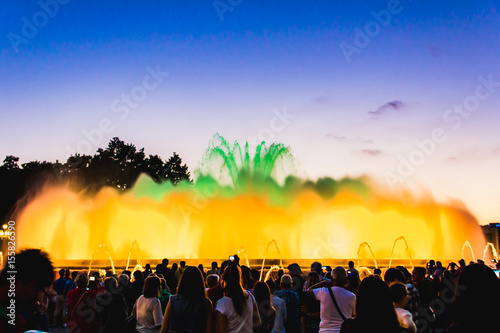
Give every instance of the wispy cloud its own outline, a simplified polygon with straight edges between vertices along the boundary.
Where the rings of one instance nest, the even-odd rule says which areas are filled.
[[[328,101],[329,100],[327,96],[321,95],[319,96],[317,96],[311,99],[311,101],[319,104],[326,104]]]
[[[406,105],[402,101],[398,100],[395,100],[387,103],[377,108],[376,110],[372,111],[368,111],[368,113],[377,116],[383,115],[385,113],[389,111],[397,111]]]
[[[344,136],[337,135],[332,133],[328,133],[324,136],[327,138],[332,139],[339,141],[345,141],[347,138]]]
[[[362,152],[363,154],[371,156],[378,156],[384,153],[381,150],[377,149],[363,149]]]
[[[341,142],[347,142],[355,144],[374,144],[375,142],[374,140],[370,139],[355,137],[348,137],[344,135],[337,134],[330,132],[326,134],[325,133],[325,138]]]

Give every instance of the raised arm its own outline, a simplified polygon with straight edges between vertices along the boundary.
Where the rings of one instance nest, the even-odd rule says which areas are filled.
[[[325,287],[327,288],[331,288],[333,285],[331,281],[325,280],[324,280],[312,286],[307,289],[307,293],[313,297],[315,297],[313,290],[316,289]]]

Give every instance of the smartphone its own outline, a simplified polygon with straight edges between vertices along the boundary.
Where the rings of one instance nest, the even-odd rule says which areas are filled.
[[[325,270],[327,269],[327,266],[322,266],[322,269]]]
[[[234,259],[234,256],[229,256],[229,260],[232,261],[234,261],[235,257]]]
[[[90,276],[90,281],[95,281],[95,277],[94,276]]]

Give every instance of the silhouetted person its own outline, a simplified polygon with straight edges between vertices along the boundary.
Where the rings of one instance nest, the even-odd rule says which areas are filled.
[[[7,264],[0,273],[0,309],[3,313],[0,317],[0,332],[23,332],[31,327],[26,327],[27,315],[37,302],[43,298],[45,288],[49,288],[52,284],[54,280],[53,266],[47,254],[38,249],[26,249],[15,255],[15,263],[16,275],[7,272],[11,270]],[[15,300],[12,294],[8,295],[13,286],[15,290]],[[15,302],[14,306],[11,305],[13,298]]]
[[[161,332],[183,332],[204,333],[210,331],[212,328],[213,311],[211,302],[205,295],[205,285],[200,270],[195,267],[187,267],[181,277],[178,287],[178,291],[176,295],[172,295],[166,309],[162,325]]]
[[[92,274],[91,272],[89,279],[88,286],[87,286],[89,290],[99,291],[103,291],[100,284],[100,276],[99,272],[93,272]]]
[[[275,321],[276,311],[272,305],[271,299],[270,288],[266,283],[262,282],[257,282],[254,286],[253,294],[255,298],[260,318],[262,324],[262,328],[261,333],[268,333],[272,331]]]
[[[71,279],[67,281],[64,288],[65,296],[66,298],[69,291],[70,291],[76,288],[76,285],[75,280],[78,274],[78,273],[75,269],[71,274]]]
[[[133,273],[134,280],[131,285],[132,293],[134,301],[135,304],[135,302],[141,295],[143,291],[144,285],[144,281],[145,281],[143,273],[137,270]]]
[[[121,274],[118,278],[118,292],[121,293],[125,300],[127,307],[128,315],[130,314],[133,307],[136,299],[134,291],[132,290],[129,278],[130,277],[126,274]]]
[[[261,328],[261,324],[256,303],[253,295],[249,292],[244,290],[242,286],[241,273],[240,267],[233,263],[229,263],[223,272],[221,278],[224,290],[224,297],[219,300],[216,306],[215,311],[216,333],[235,332],[248,333],[259,332]]]
[[[219,282],[219,276],[215,274],[211,274],[207,276],[206,281],[206,289],[207,291],[212,288],[217,286],[217,285]]]
[[[198,268],[202,274],[204,282],[206,279],[207,274],[204,272],[204,268],[202,264],[200,264],[199,263]]]
[[[175,277],[177,281],[178,282],[183,273],[186,268],[186,262],[181,260],[179,268],[177,269],[175,273]]]
[[[210,299],[214,307],[217,304],[218,300],[222,298],[224,296],[223,287],[223,283],[222,279],[220,279],[218,284],[212,288],[208,289],[206,293],[208,298]],[[221,264],[220,272],[224,272],[225,268],[231,263],[228,259]]]
[[[146,279],[152,272],[153,274],[151,267],[149,263],[147,265],[146,263],[143,273],[144,279]]]
[[[349,261],[348,263],[348,267],[347,272],[348,275],[355,274],[359,277],[359,273],[354,267],[354,263],[353,261]]]
[[[168,289],[168,287],[166,283],[166,281],[163,277],[159,276],[161,284],[159,300],[160,300],[162,309],[162,313],[164,313],[168,304],[169,300],[172,295]]]
[[[238,255],[236,253],[234,256],[234,261],[233,259],[234,264],[238,265],[239,267],[240,263],[240,259]]]
[[[279,297],[285,301],[287,311],[287,315],[285,324],[285,328],[287,333],[300,331],[300,307],[299,296],[297,292],[292,289],[293,285],[293,281],[290,275],[286,274],[281,277],[280,286],[281,290],[274,293]]]
[[[302,274],[302,272],[300,266],[296,263],[292,263],[287,267],[288,269],[288,274],[292,277],[293,283],[292,289],[298,292],[303,291],[304,285],[306,281],[305,277]]]
[[[96,297],[96,308],[99,315],[99,333],[106,333],[123,332],[125,328],[124,321],[128,314],[128,309],[124,298],[120,292],[119,294],[119,286],[117,280],[113,277],[109,277],[104,280],[104,287],[105,291],[103,293],[99,293]]]
[[[453,305],[453,311],[454,323],[446,331],[446,333],[479,332],[489,332],[496,333],[500,332],[500,325],[498,321],[498,316],[500,313],[500,280],[490,268],[484,265],[474,264],[463,268],[459,278],[454,300]]]
[[[174,294],[177,287],[178,280],[177,277],[178,264],[177,263],[173,263],[171,269],[173,277],[173,287],[175,288],[170,288],[172,290],[170,291]],[[171,286],[169,284],[169,288]]]
[[[436,265],[434,260],[431,260],[427,263],[426,268],[426,277],[432,277],[434,274],[435,268],[436,270]]]
[[[334,268],[332,271],[332,281],[324,280],[308,289],[308,293],[315,297],[321,303],[320,314],[320,330],[327,332],[339,332],[340,328],[345,320],[352,317],[356,300],[356,296],[352,293],[344,289],[345,282],[347,278],[347,272],[343,267],[339,266]]]
[[[250,271],[250,275],[255,285],[255,283],[260,281],[260,273],[259,271],[255,269],[251,269]]]
[[[163,314],[161,308],[161,303],[158,297],[160,294],[160,289],[161,283],[159,278],[155,275],[149,275],[144,282],[143,294],[137,299],[131,313],[136,317],[137,322],[136,327],[136,331],[144,333],[159,332],[163,321]]]
[[[283,269],[279,269],[278,271],[277,278],[275,282],[277,287],[277,289],[281,289],[281,278],[283,277],[284,273]],[[292,281],[292,289],[293,287],[293,279]]]
[[[220,275],[218,268],[218,263],[215,261],[214,260],[211,264],[211,269],[206,273],[209,275],[211,274]]]
[[[316,333],[319,331],[320,317],[320,303],[312,294],[303,291],[300,295],[300,300],[302,316],[302,325],[308,333]],[[320,278],[316,272],[310,272],[307,279],[308,285],[314,286],[320,282]]]
[[[346,289],[354,294],[357,294],[357,291],[361,282],[358,274],[349,274],[347,278],[347,282]],[[331,275],[330,278],[332,278]]]
[[[422,307],[427,308],[431,300],[432,292],[431,286],[430,282],[426,279],[425,275],[426,273],[426,269],[422,267],[415,267],[412,273],[412,277],[413,283],[418,291],[420,296],[420,303]]]
[[[402,283],[398,282],[391,285],[390,288],[391,297],[394,305],[400,326],[406,329],[412,333],[416,333],[417,329],[415,324],[413,320],[412,314],[404,308],[407,306],[409,298],[408,293],[406,286]]]
[[[466,263],[464,259],[460,259],[459,262],[459,267],[456,271],[456,275],[459,276],[462,270],[466,267]]]
[[[70,332],[79,333],[90,333],[98,331],[99,324],[96,309],[96,299],[97,291],[95,290],[88,289],[89,279],[86,274],[79,274],[75,281],[77,288],[68,293],[68,305],[69,327]]]
[[[272,279],[269,279],[266,283],[269,287],[271,295],[271,302],[273,307],[276,311],[276,314],[273,328],[273,332],[280,333],[284,333],[285,331],[284,322],[285,324],[287,314],[286,305],[284,301],[280,298],[274,294],[276,290],[276,286]]]
[[[384,276],[384,281],[390,286],[396,283],[402,283],[406,286],[408,293],[408,302],[404,309],[408,310],[411,313],[414,320],[418,317],[419,312],[418,312],[420,304],[420,296],[418,291],[412,283],[405,283],[406,279],[404,273],[400,269],[396,268],[389,268],[386,272]]]
[[[67,281],[68,281],[65,277],[65,269],[60,269],[59,274],[59,278],[54,281],[53,288],[56,292],[55,303],[54,319],[53,325],[55,326],[62,325],[62,321],[64,313],[65,294],[64,289]]]
[[[163,258],[161,266],[162,266],[162,273],[164,277],[169,288],[170,292],[175,292],[176,286],[176,281],[174,275],[174,274],[170,268],[168,267],[169,261],[167,258]]]
[[[362,281],[356,298],[355,315],[355,319],[347,319],[343,322],[340,333],[359,333],[372,332],[395,333],[399,333],[401,330],[397,317],[395,309],[392,302],[389,287],[382,280],[372,276],[369,276]]]
[[[311,264],[311,272],[316,272],[320,278],[321,281],[330,281],[330,279],[325,278],[323,275],[323,270],[322,265],[321,263],[316,261]],[[308,290],[311,286],[308,285],[306,280],[306,283],[304,283],[303,290],[304,291],[308,291]]]
[[[249,290],[253,289],[253,286],[254,282],[250,275],[250,268],[244,265],[239,268],[241,268],[242,276],[242,282],[244,289]]]

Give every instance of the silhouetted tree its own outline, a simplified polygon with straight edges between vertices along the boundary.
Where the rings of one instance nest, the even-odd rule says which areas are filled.
[[[165,171],[166,171],[163,160],[157,155],[149,155],[148,159],[144,162],[146,162],[146,168],[145,173],[147,173],[149,177],[155,181],[156,182],[160,182],[167,179],[167,175]]]
[[[12,155],[7,155],[4,160],[2,166],[0,166],[0,168],[2,168],[6,170],[13,170],[20,169],[19,164],[18,166],[19,158]]]
[[[177,153],[174,152],[173,156],[169,158],[165,165],[167,178],[175,185],[184,180],[186,181],[190,181],[190,173],[186,164],[182,165],[182,160]]]
[[[19,158],[11,155],[6,156],[0,168],[0,219],[4,220],[9,218],[13,218],[12,214],[16,203],[28,193],[35,194],[40,185],[49,180],[53,183],[69,183],[78,190],[85,190],[91,194],[97,193],[103,186],[109,186],[122,191],[126,191],[134,185],[141,173],[147,174],[156,182],[170,181],[175,185],[183,180],[190,181],[190,175],[187,165],[182,164],[182,160],[176,152],[165,163],[159,155],[150,155],[146,158],[143,147],[138,150],[135,145],[126,143],[117,137],[111,139],[107,147],[98,149],[95,155],[71,155],[64,164],[47,162],[33,161],[18,165]]]

